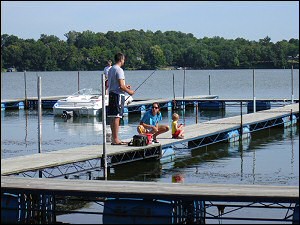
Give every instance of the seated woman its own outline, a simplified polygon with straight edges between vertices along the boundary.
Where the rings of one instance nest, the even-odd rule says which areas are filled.
[[[157,136],[170,130],[169,126],[167,125],[159,125],[158,123],[161,119],[162,121],[162,115],[160,111],[159,110],[160,108],[158,103],[156,102],[155,101],[152,105],[152,109],[147,111],[143,116],[140,122],[140,124],[137,128],[138,133],[140,134],[144,134],[149,133],[153,134],[153,140],[151,140],[155,143],[159,143],[156,138]]]

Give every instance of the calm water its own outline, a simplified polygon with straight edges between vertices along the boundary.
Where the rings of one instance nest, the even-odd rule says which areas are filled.
[[[273,128],[253,133],[251,139],[242,141],[242,145],[231,143],[216,144],[194,150],[178,149],[173,160],[165,163],[156,161],[139,162],[118,166],[112,169],[108,179],[115,180],[132,180],[143,181],[172,182],[172,176],[178,174],[183,175],[185,183],[217,183],[240,184],[289,185],[299,185],[299,123],[291,128]],[[172,79],[175,75],[175,95],[181,97],[185,89],[185,96],[198,95],[205,95],[209,94],[208,76],[211,76],[210,90],[212,95],[217,95],[221,98],[253,98],[252,84],[253,80],[252,70],[191,71],[187,70],[185,88],[183,88],[183,77],[184,71],[156,71],[138,90],[134,98],[152,98],[173,97]],[[100,118],[73,118],[67,121],[53,116],[52,110],[44,110],[42,120],[42,152],[46,152],[75,147],[102,144],[102,124]],[[38,127],[37,112],[33,110],[7,110],[1,112],[1,157],[6,158],[37,153],[38,143]],[[42,96],[69,95],[78,90],[77,72],[27,72],[26,76],[28,97],[37,96],[37,75],[42,77]],[[255,98],[282,98],[291,99],[291,70],[255,70]],[[1,73],[1,99],[19,98],[24,96],[24,73]],[[199,122],[232,116],[240,114],[239,107],[230,106],[224,111],[211,111],[203,110],[198,113]],[[140,119],[140,115],[129,114],[129,117],[124,120],[120,130],[121,139],[131,138],[136,132],[136,126]],[[97,88],[100,84],[100,72],[80,72],[80,88],[89,87]],[[153,71],[125,71],[126,80],[135,90]],[[57,221],[76,223],[84,221],[80,215],[72,214],[59,216]],[[188,109],[184,113],[180,111],[184,118],[187,125],[196,123],[194,109]],[[293,90],[295,98],[299,98],[299,70],[294,70]],[[162,123],[171,123],[170,112],[164,110]],[[92,216],[87,220],[91,223],[102,223],[99,219]],[[102,172],[94,171],[92,175],[93,180],[102,176]],[[87,179],[86,173],[81,173],[72,179]],[[82,210],[90,210],[96,207],[93,203],[83,207]],[[247,113],[247,109],[243,109],[243,113]]]
[[[217,95],[221,98],[253,98],[253,70],[186,70],[185,75],[185,88],[183,88],[184,72],[183,70],[171,70],[169,71],[156,71],[138,90],[133,98],[150,98],[173,97],[173,73],[175,82],[175,96],[183,97],[183,89],[185,96],[198,95],[207,95],[209,92],[209,74],[210,76],[210,91],[212,95]],[[71,72],[26,72],[26,93],[28,97],[32,97],[37,96],[37,76],[41,76],[42,82],[42,96],[69,95],[78,90],[78,71]],[[291,99],[292,86],[291,70],[288,69],[284,70],[255,70],[255,94],[256,98],[282,98]],[[25,96],[25,81],[23,72],[14,72],[12,73],[1,73],[1,99],[21,98]],[[79,74],[79,88],[98,88],[101,84],[101,72],[97,71],[82,72],[82,70]],[[134,90],[154,71],[125,71],[126,83],[131,84]],[[293,90],[295,98],[299,98],[299,70],[294,70],[293,75]]]

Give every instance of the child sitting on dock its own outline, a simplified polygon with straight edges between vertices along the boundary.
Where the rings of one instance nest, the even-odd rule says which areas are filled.
[[[174,113],[172,116],[172,138],[181,139],[185,138],[184,137],[184,133],[183,126],[182,124],[178,124],[179,116],[177,113]]]

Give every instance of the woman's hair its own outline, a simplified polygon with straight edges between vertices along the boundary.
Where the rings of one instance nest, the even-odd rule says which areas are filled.
[[[172,118],[172,120],[178,120],[179,119],[179,115],[177,113],[173,113]]]
[[[157,105],[160,110],[160,106],[158,102],[153,102],[152,104],[152,108],[154,105]]]
[[[158,116],[161,112],[160,111],[160,106],[158,102],[153,102],[152,105],[153,108],[155,104],[156,106],[157,104],[158,109],[157,114]]]

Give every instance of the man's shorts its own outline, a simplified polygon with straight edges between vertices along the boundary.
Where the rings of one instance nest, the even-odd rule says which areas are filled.
[[[118,94],[111,92],[110,91],[109,95],[108,116],[109,117],[117,117],[121,118],[123,117],[124,107],[125,99],[125,95],[123,94]]]

